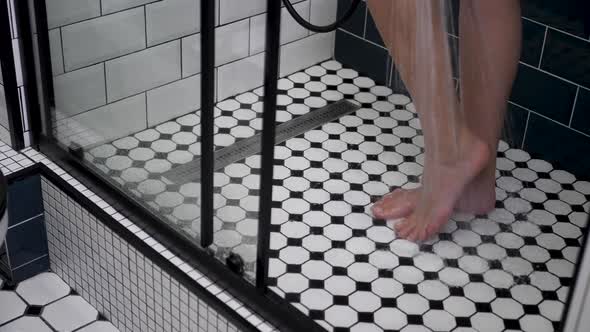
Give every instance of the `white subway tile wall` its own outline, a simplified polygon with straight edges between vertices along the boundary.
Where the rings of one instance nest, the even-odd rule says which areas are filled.
[[[200,17],[200,0],[82,0],[53,0],[47,2],[52,66],[56,90],[57,113],[55,117],[55,133],[65,145],[73,141],[82,146],[92,145],[117,138],[131,131],[144,129],[196,110],[200,107]],[[217,0],[217,19],[221,24],[216,29],[216,100],[221,100],[263,85],[266,3],[264,0]],[[313,35],[294,21],[283,8],[281,75],[284,76],[332,57],[333,53],[333,34]],[[331,0],[321,4],[314,0],[292,1],[302,17],[324,24],[331,22],[336,14],[337,1]],[[115,117],[109,120],[107,113]]]
[[[54,88],[56,100],[56,111],[72,116],[83,112],[87,110],[99,107],[106,104],[104,64],[100,63],[92,66],[69,72],[59,76],[54,79]]]
[[[173,118],[178,117],[200,107],[200,94],[194,91],[200,91],[201,81],[200,73],[170,84],[151,90],[147,92],[147,118],[148,126],[153,126]]]
[[[143,8],[135,8],[129,10],[99,17],[97,18],[66,26],[62,28],[62,39],[65,68],[67,71],[103,61],[119,56],[143,49],[146,45],[145,36],[145,15]]]
[[[125,56],[106,62],[107,95],[109,102],[115,101],[171,82],[181,78],[181,70],[180,39],[153,47]]]
[[[200,1],[192,0],[166,0],[151,4],[146,6],[146,27],[148,42],[150,46],[163,42],[178,38],[189,34],[198,32],[200,27]]]
[[[259,53],[259,54],[236,61],[220,67],[218,69],[218,98],[222,100],[237,94],[254,88],[263,85],[264,57],[264,53]]]
[[[215,30],[215,52],[216,58],[215,65],[217,66],[249,56],[249,32],[250,21],[247,19],[221,26]]]
[[[146,97],[144,93],[121,100],[93,110],[75,116],[70,119],[72,124],[78,125],[86,134],[91,133],[95,136],[90,142],[95,142],[107,139],[105,138],[122,136],[139,131],[146,126]],[[65,140],[66,138],[64,137],[63,143],[70,143]]]
[[[285,44],[305,37],[308,35],[308,30],[303,27],[294,20],[285,8],[283,8],[281,14],[281,44]],[[266,14],[262,14],[251,18],[250,41],[250,50],[251,54],[258,53],[264,51],[265,45]],[[310,5],[309,1],[305,1],[294,5],[294,7],[302,17],[308,18]]]
[[[58,75],[64,73],[64,65],[62,49],[61,36],[61,29],[54,29],[49,31],[50,54],[51,58],[53,75]]]
[[[189,36],[182,39],[182,67],[183,71],[182,73],[183,77],[189,76],[191,75],[200,73],[201,69],[201,34],[194,34]]]
[[[150,3],[155,2],[162,1],[160,0],[101,0],[102,15],[115,12]]]
[[[101,0],[53,0],[49,1],[46,1],[48,26],[51,28],[61,26],[88,19],[100,16],[101,14],[100,4]]]

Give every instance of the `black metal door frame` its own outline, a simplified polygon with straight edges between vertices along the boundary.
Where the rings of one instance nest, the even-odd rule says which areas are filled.
[[[201,148],[202,152],[201,165],[201,241],[200,245],[179,235],[178,231],[132,198],[123,190],[109,183],[82,160],[60,145],[52,134],[50,110],[56,105],[52,83],[53,77],[49,49],[49,40],[45,0],[31,0],[37,34],[38,50],[40,58],[37,85],[41,99],[35,95],[35,102],[42,106],[30,111],[32,123],[36,123],[35,134],[39,138],[33,146],[71,174],[171,251],[189,264],[207,275],[234,296],[242,301],[281,331],[325,331],[318,324],[267,288],[268,260],[269,256],[274,148],[275,120],[279,66],[281,0],[267,0],[266,52],[265,59],[264,90],[265,94],[263,120],[262,173],[260,185],[259,236],[257,258],[257,278],[255,286],[239,275],[232,273],[228,267],[210,254],[207,249],[213,242],[213,159],[214,100],[215,82],[214,69],[215,49],[215,0],[201,0]],[[27,16],[21,24],[27,25],[32,46],[31,19]],[[34,60],[32,47],[25,55]],[[25,63],[30,68],[35,68],[33,63]],[[45,128],[41,128],[42,117],[45,121]]]
[[[24,148],[24,138],[22,117],[21,110],[21,104],[16,76],[16,68],[15,66],[11,31],[9,13],[8,0],[0,0],[0,64],[2,72],[8,121],[10,135],[12,148],[16,150],[20,150]]]

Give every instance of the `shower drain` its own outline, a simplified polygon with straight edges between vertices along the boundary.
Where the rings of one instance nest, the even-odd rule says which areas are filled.
[[[276,127],[275,144],[281,143],[315,128],[358,110],[360,107],[346,100],[341,100],[281,124]],[[215,152],[214,157],[214,170],[219,170],[229,165],[253,155],[261,153],[261,146],[262,134],[260,133],[251,137],[241,140],[230,146],[221,149]],[[177,183],[196,182],[200,181],[201,175],[201,158],[195,158],[193,161],[174,168],[162,174],[162,176],[171,181]]]

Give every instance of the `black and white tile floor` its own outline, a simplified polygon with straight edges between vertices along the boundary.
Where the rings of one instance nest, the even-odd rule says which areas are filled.
[[[119,332],[112,324],[102,319],[96,309],[73,291],[66,283],[53,273],[43,273],[15,285],[9,285],[0,279],[0,332],[40,332],[63,331],[90,332]]]
[[[284,122],[343,98],[356,101],[362,106],[360,110],[278,145],[276,149],[273,225],[271,237],[270,280],[272,289],[330,331],[444,331],[502,331],[506,330],[553,331],[560,320],[586,224],[590,195],[590,183],[576,180],[570,173],[554,169],[548,162],[532,158],[526,152],[501,144],[498,153],[496,210],[486,216],[455,215],[440,235],[420,245],[398,239],[385,221],[371,219],[369,208],[374,200],[396,187],[411,188],[418,185],[423,163],[423,142],[420,125],[412,103],[406,96],[398,95],[332,60],[280,80],[278,122]],[[199,156],[199,116],[197,112],[87,151],[86,158],[191,236],[199,237],[198,182],[174,183],[163,177],[162,173]],[[215,173],[215,250],[220,259],[233,251],[244,257],[249,275],[253,273],[256,245],[259,169],[259,156],[254,155]],[[258,89],[219,103],[216,109],[216,148],[226,147],[261,130],[262,92]]]

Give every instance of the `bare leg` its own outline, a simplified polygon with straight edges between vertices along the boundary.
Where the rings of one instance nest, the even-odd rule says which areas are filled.
[[[469,128],[481,138],[488,146],[490,153],[488,165],[466,188],[455,208],[459,211],[477,213],[484,213],[494,208],[495,199],[495,160],[499,134],[502,127],[507,100],[513,83],[520,53],[521,33],[520,24],[520,5],[518,0],[500,0],[494,2],[463,0],[461,4],[460,24],[461,38],[460,60],[462,88],[462,106]],[[385,196],[381,201],[375,204],[374,212],[377,217],[386,219],[390,218],[395,219],[409,215],[414,209],[420,194],[421,188],[411,190],[398,190]]]
[[[413,213],[395,226],[399,236],[411,240],[423,240],[429,237],[447,222],[466,185],[475,178],[486,165],[490,154],[485,144],[468,129],[466,120],[459,110],[451,76],[450,56],[443,21],[443,10],[440,0],[404,0],[388,1],[370,0],[369,5],[375,16],[376,21],[399,69],[401,75],[412,95],[424,129],[426,151],[422,190]]]
[[[495,165],[497,147],[504,120],[507,103],[515,77],[520,56],[521,34],[520,1],[515,0],[480,1],[474,0],[463,0],[461,5],[460,26],[461,35],[460,50],[461,56],[462,106],[469,126],[490,148],[490,162],[478,177],[468,185],[456,209],[477,213],[486,213],[495,207]]]

